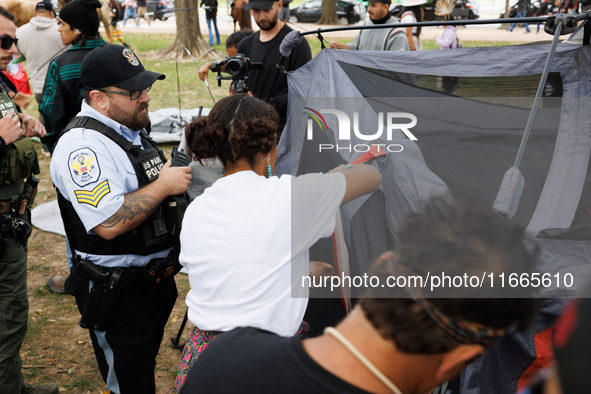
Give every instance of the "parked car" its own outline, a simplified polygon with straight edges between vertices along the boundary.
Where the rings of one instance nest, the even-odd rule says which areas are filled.
[[[537,13],[541,6],[541,2],[539,1],[532,2],[530,8],[526,12],[526,17],[533,17],[535,13]],[[517,2],[510,9],[509,18],[514,18],[517,13]],[[559,12],[558,7],[555,6],[552,1],[548,9],[548,12],[555,13]],[[501,9],[499,19],[504,18],[505,13],[505,9]]]
[[[470,19],[474,20],[479,18],[479,6],[475,0],[456,0],[456,4],[452,15],[453,19],[462,20]],[[427,0],[427,3],[423,4],[422,7],[424,11],[424,21],[432,21],[441,20],[440,16],[435,15],[435,6],[436,0]],[[400,12],[402,8],[401,4],[391,5],[390,11],[392,15],[397,16]]]
[[[174,2],[166,0],[148,0],[147,3],[147,12],[155,12],[151,19],[155,20],[158,19],[162,21],[166,21],[169,17],[173,15],[173,12],[169,11],[174,9]]]
[[[340,23],[344,25],[357,23],[357,22],[365,20],[366,12],[365,6],[361,2],[353,0],[336,0],[337,16]],[[289,21],[292,23],[302,22],[313,23],[317,22],[320,18],[322,14],[322,0],[310,0],[294,8],[290,8],[290,16]]]

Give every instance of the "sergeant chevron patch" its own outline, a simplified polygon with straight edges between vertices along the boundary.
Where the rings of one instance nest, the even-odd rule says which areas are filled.
[[[110,192],[110,187],[107,179],[95,187],[92,191],[80,190],[74,190],[78,202],[88,204],[97,207],[102,198]]]

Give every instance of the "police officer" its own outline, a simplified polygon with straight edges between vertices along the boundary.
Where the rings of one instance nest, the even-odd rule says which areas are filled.
[[[21,362],[19,351],[27,329],[28,313],[27,282],[27,239],[31,231],[30,216],[30,208],[36,189],[36,179],[31,176],[40,172],[33,143],[28,137],[45,135],[45,129],[41,123],[30,115],[17,113],[15,105],[4,90],[0,88],[0,283],[0,394],[41,393],[57,394],[59,390],[56,384],[48,384],[34,387],[24,382],[21,370]],[[0,5],[0,71],[5,70],[17,51],[16,44],[16,28],[13,15]]]
[[[81,81],[84,99],[81,110],[62,133],[53,155],[50,168],[52,179],[58,190],[58,200],[67,235],[75,257],[74,266],[66,283],[66,289],[73,292],[82,316],[80,324],[89,330],[101,374],[112,393],[155,393],[154,367],[165,324],[178,296],[173,276],[180,269],[175,249],[182,216],[174,211],[182,208],[183,199],[172,198],[187,192],[191,177],[189,166],[173,167],[143,129],[149,122],[148,112],[149,90],[156,80],[164,79],[165,75],[146,70],[131,49],[116,45],[104,45],[92,51],[84,58],[81,68]]]

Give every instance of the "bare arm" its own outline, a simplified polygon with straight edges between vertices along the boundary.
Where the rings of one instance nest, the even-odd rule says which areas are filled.
[[[211,66],[211,62],[209,63],[205,63],[198,71],[199,78],[203,81],[206,79]]]
[[[413,37],[412,32],[413,27],[406,27],[405,32],[408,42],[410,50],[413,51],[417,50],[416,49],[414,45]]]
[[[24,113],[20,113],[19,117],[22,123],[22,129],[26,137],[33,137],[35,136],[40,137],[44,137],[46,134],[46,130],[43,124],[37,119],[30,115]]]
[[[209,63],[205,63],[198,71],[199,78],[203,81],[205,81],[210,70],[212,64],[211,62]],[[225,72],[225,67],[226,66],[222,65],[218,67],[220,68],[221,72]]]
[[[190,167],[170,167],[171,162],[169,160],[161,170],[158,179],[146,186],[131,193],[125,195],[123,204],[116,213],[93,229],[95,233],[105,239],[110,240],[133,229],[147,219],[168,196],[178,195],[187,191],[191,180]]]
[[[341,206],[359,197],[374,191],[378,189],[382,179],[380,172],[373,166],[365,164],[358,164],[350,167],[345,170],[345,166],[342,165],[329,172],[341,172],[345,177],[347,184],[345,194],[341,203]]]

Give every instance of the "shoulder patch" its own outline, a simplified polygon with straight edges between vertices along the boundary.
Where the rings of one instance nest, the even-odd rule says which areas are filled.
[[[92,191],[80,190],[74,190],[78,202],[88,204],[93,206],[96,208],[101,200],[104,196],[110,193],[110,187],[107,179],[96,186]]]
[[[97,181],[100,177],[101,171],[96,154],[89,148],[81,148],[71,153],[68,160],[68,166],[74,183],[80,187],[83,187]]]

